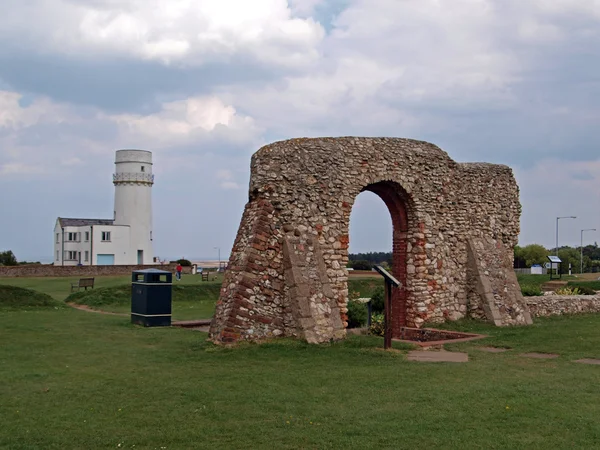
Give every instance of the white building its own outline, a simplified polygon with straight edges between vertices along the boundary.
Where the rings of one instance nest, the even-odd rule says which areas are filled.
[[[113,219],[90,219],[58,218],[54,230],[54,265],[128,265],[153,263],[152,234],[152,211],[151,192],[154,179],[152,172],[152,155],[150,151],[136,150],[118,150],[116,154],[116,169],[112,179],[115,186],[114,215]]]

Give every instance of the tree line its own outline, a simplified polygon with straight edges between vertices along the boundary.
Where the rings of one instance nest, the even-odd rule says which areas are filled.
[[[517,245],[514,249],[514,268],[529,268],[534,265],[543,265],[548,262],[548,255],[554,255],[556,249],[547,249],[543,246],[538,244],[532,244],[522,247]],[[349,261],[347,267],[356,270],[371,270],[373,266],[379,264],[390,267],[392,266],[392,252],[370,252],[366,253],[361,253],[349,254]],[[580,263],[581,251],[579,247],[561,246],[558,251],[558,256],[563,262],[563,270],[567,271],[570,263],[573,273],[579,273],[580,269]],[[583,272],[600,271],[600,248],[596,242],[592,245],[583,246]]]

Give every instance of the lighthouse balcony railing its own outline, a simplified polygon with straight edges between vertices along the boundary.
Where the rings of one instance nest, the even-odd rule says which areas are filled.
[[[113,175],[113,182],[132,182],[153,183],[154,181],[154,174],[138,173],[118,173]]]

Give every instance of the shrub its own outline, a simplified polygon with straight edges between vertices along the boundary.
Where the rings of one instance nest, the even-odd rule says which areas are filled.
[[[368,314],[367,305],[363,303],[355,301],[349,301],[347,306],[348,310],[347,314],[348,318],[348,328],[358,328],[362,326],[367,322]]]
[[[371,325],[369,329],[369,334],[376,336],[384,336],[385,330],[385,318],[383,314],[377,314],[372,316],[371,321]]]
[[[583,281],[583,282],[579,281],[569,282],[568,285],[570,287],[578,287],[582,288],[583,287],[596,291],[600,291],[600,280],[598,281],[591,281],[587,282]]]
[[[0,252],[0,265],[11,266],[16,266],[18,263],[16,258],[14,254],[11,250],[6,250],[8,251],[4,251]]]
[[[565,287],[557,289],[556,292],[557,295],[569,296],[572,295],[580,295],[580,288],[576,287],[572,287],[566,286]]]
[[[351,263],[351,267],[355,270],[370,270],[372,269],[372,265],[369,261],[363,260],[360,260],[356,261],[352,261]]]
[[[521,286],[521,291],[523,296],[541,296],[544,294],[543,293],[538,285],[525,285]]]
[[[184,267],[188,267],[192,266],[192,262],[186,259],[183,258],[176,261],[177,263]]]
[[[586,286],[580,286],[578,287],[579,291],[579,295],[596,295],[596,291],[593,289]]]
[[[383,314],[385,309],[385,294],[384,287],[378,286],[374,291],[371,297],[372,311],[373,315],[378,314]]]

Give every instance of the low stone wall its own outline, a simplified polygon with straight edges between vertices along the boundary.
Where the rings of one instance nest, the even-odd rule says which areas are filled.
[[[600,293],[595,296],[567,296],[551,295],[532,297],[524,297],[529,308],[531,315],[536,317],[558,315],[569,314],[592,313],[600,313]]]
[[[176,264],[152,265],[120,265],[98,266],[65,266],[43,265],[32,265],[14,266],[0,266],[0,278],[5,277],[91,277],[96,276],[127,275],[133,271],[154,268],[175,273]],[[191,274],[191,267],[183,267],[183,273]]]

